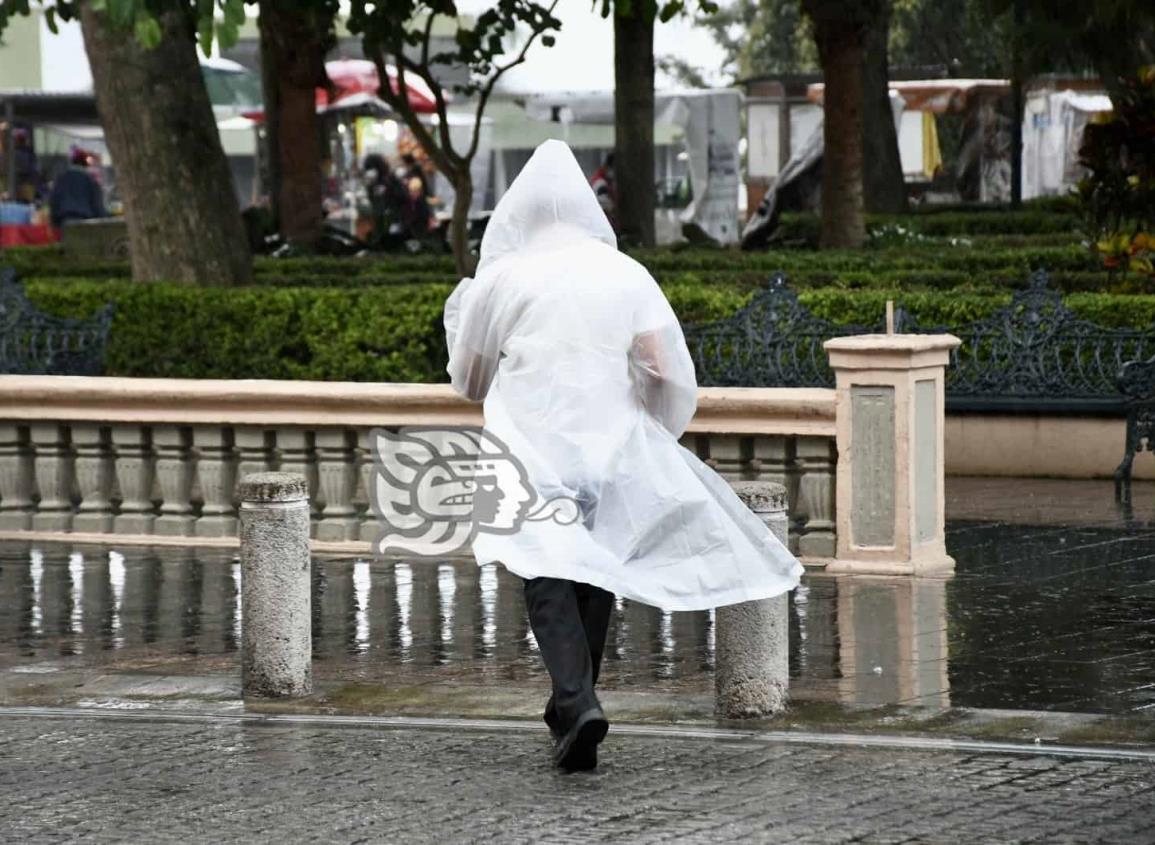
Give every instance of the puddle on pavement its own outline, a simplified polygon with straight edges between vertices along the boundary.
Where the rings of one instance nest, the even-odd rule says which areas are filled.
[[[790,601],[792,694],[797,698],[857,705],[889,704],[1155,714],[1155,530],[1148,528],[1037,528],[978,522],[951,524],[947,544],[959,564],[954,579],[854,578],[808,574]],[[33,675],[61,667],[147,665],[149,660],[184,659],[191,671],[208,657],[214,671],[234,665],[240,641],[239,566],[233,552],[173,548],[112,551],[92,546],[0,544],[0,671]],[[525,614],[520,580],[496,566],[478,567],[470,561],[412,562],[319,558],[314,574],[313,629],[317,676],[358,682],[499,684],[546,678]],[[609,689],[695,693],[712,690],[714,636],[713,613],[668,613],[619,599],[613,616],[601,685]]]

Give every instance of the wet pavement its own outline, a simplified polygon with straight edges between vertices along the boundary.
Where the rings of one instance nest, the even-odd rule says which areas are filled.
[[[565,775],[551,768],[543,733],[450,725],[416,728],[363,724],[263,723],[236,719],[49,718],[6,715],[0,735],[1,840],[16,843],[101,842],[223,842],[432,843],[497,842],[1036,843],[1149,843],[1155,838],[1155,761],[1139,757],[1074,756],[994,749],[915,749],[842,746],[819,742],[776,742],[738,736],[611,732],[601,749],[598,771]]]
[[[958,565],[952,579],[833,577],[810,571],[790,601],[792,710],[757,730],[712,726],[713,614],[663,612],[626,601],[616,603],[601,687],[612,727],[596,772],[565,776],[550,767],[548,736],[537,716],[549,685],[525,617],[520,580],[501,569],[460,560],[395,562],[319,556],[313,584],[316,696],[297,702],[242,703],[239,696],[239,565],[231,551],[0,543],[0,806],[0,842],[128,841],[523,842],[1149,842],[1155,836],[1155,485],[1136,485],[1131,509],[1114,508],[1108,483],[973,479],[948,484],[948,548]],[[326,713],[389,714],[390,718],[327,718]]]
[[[957,560],[957,574],[949,579],[833,577],[809,573],[791,601],[791,695],[797,700],[873,706],[888,704],[1155,715],[1155,525],[1027,526],[987,521],[951,521],[947,547]],[[208,549],[124,549],[7,543],[0,547],[0,674],[29,681],[77,667],[231,673],[236,671],[240,635],[239,566],[232,552]],[[520,580],[499,568],[460,560],[395,562],[350,558],[318,558],[314,586],[314,668],[318,678],[355,683],[401,685],[458,682],[482,687],[543,686],[547,680],[525,617]],[[713,613],[668,613],[619,599],[611,624],[602,687],[609,689],[706,696],[713,689]]]
[[[100,842],[519,842],[1027,843],[1147,843],[1155,840],[1155,762],[1145,755],[1049,754],[1026,748],[890,748],[817,742],[779,742],[751,736],[612,730],[600,750],[598,771],[565,775],[550,767],[545,733],[495,725],[411,727],[383,724],[195,719],[15,715],[3,712],[0,733],[0,840],[13,843]]]

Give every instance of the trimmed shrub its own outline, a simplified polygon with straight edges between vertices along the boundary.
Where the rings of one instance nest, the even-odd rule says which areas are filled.
[[[117,304],[105,368],[110,375],[199,378],[244,378],[416,382],[444,382],[446,355],[441,309],[453,286],[444,284],[397,285],[359,288],[198,288],[176,284],[152,284],[80,279],[28,282],[28,295],[39,307],[62,316],[86,317],[108,300]],[[826,288],[800,291],[799,298],[815,314],[838,323],[873,325],[881,320],[888,297],[900,303],[924,325],[960,326],[988,315],[1009,301],[1009,294],[884,290],[850,290]],[[753,296],[754,287],[674,280],[662,287],[683,324],[706,322],[732,314]],[[1155,322],[1155,296],[1129,296],[1087,293],[1070,295],[1066,301],[1077,314],[1105,325],[1149,329]]]

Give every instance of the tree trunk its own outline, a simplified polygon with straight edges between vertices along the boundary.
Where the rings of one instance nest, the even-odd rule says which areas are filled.
[[[814,22],[815,38],[823,70],[824,86],[824,152],[823,161],[820,247],[825,248],[858,248],[866,241],[863,204],[863,89],[864,35],[862,27],[835,20]]]
[[[141,47],[130,30],[111,29],[87,1],[81,7],[82,30],[94,82],[96,98],[124,206],[131,247],[133,278],[138,281],[171,280],[224,285],[251,281],[251,259],[230,171],[201,74],[187,4],[169,0],[159,18],[163,34],[161,45],[151,50]]]
[[[865,211],[876,213],[902,213],[909,210],[907,192],[889,94],[888,40],[891,10],[891,5],[888,1],[867,32],[863,78],[864,98],[863,123],[863,181]]]
[[[617,217],[620,237],[629,244],[653,246],[655,242],[654,127],[654,18],[646,9],[646,3],[631,3],[629,15],[614,14],[615,58],[615,149],[614,172],[617,196]]]
[[[280,233],[287,240],[309,246],[317,243],[322,227],[321,137],[316,111],[315,88],[328,85],[323,62],[329,45],[331,23],[322,12],[310,12],[298,3],[270,2],[266,0],[260,4],[259,22],[267,149],[269,156],[270,200]]]
[[[468,238],[469,230],[469,210],[473,195],[472,177],[467,162],[458,173],[453,181],[454,191],[453,215],[450,224],[449,237],[457,271],[462,276],[471,276],[475,269],[476,260],[469,250]]]
[[[1014,0],[1012,8],[1012,37],[1011,104],[1012,119],[1011,132],[1011,207],[1015,209],[1022,208],[1022,163],[1023,143],[1022,126],[1024,114],[1024,67],[1023,54],[1024,20],[1025,13],[1024,0]]]

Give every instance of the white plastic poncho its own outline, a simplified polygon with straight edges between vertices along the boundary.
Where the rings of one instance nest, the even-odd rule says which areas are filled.
[[[615,235],[567,144],[553,140],[541,144],[495,208],[482,240],[480,262],[474,277],[463,279],[447,300],[444,316],[450,355],[448,370],[455,389],[472,399],[484,399],[485,428],[506,444],[542,500],[564,495],[581,501],[588,518],[574,522],[524,521],[514,533],[478,533],[472,545],[478,564],[500,562],[520,577],[559,577],[595,585],[621,596],[667,610],[698,610],[782,594],[798,585],[803,567],[744,504],[720,476],[677,442],[696,410],[697,388],[693,366],[678,320],[654,279],[639,263],[617,251]]]

